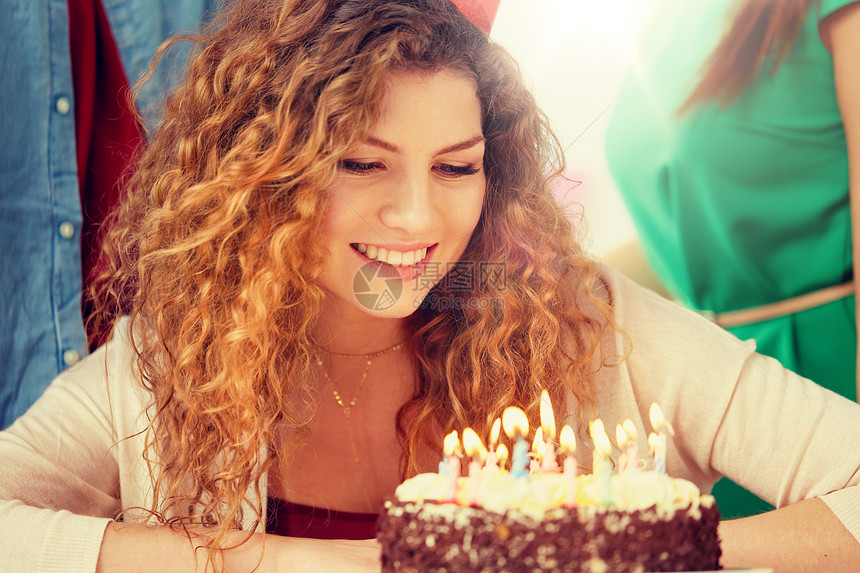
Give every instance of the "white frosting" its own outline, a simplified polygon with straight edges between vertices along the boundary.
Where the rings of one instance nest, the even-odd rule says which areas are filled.
[[[700,505],[710,506],[714,502],[712,496],[702,495],[692,482],[649,471],[636,471],[610,476],[608,493],[605,482],[590,474],[576,477],[576,500],[579,507],[600,511],[603,507],[627,511],[641,510],[653,507],[658,515],[672,513],[679,509],[688,509],[692,515],[698,514]],[[486,510],[501,513],[513,510],[536,520],[541,520],[547,511],[563,506],[566,492],[564,475],[560,473],[535,474],[525,478],[514,478],[508,471],[483,473],[475,495],[472,481],[464,477],[458,478],[456,504],[448,504],[449,509],[471,505],[471,500],[476,500],[476,505]],[[424,473],[407,480],[398,487],[395,494],[399,501],[422,503],[426,501],[444,502],[448,482],[444,477],[434,473]]]

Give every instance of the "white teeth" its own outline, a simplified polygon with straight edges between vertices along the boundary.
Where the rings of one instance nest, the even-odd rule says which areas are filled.
[[[424,248],[406,252],[396,251],[357,242],[354,246],[356,250],[371,259],[397,266],[411,266],[422,261],[426,256],[428,248]]]

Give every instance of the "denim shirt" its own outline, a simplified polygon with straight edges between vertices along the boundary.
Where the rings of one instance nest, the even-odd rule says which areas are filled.
[[[0,19],[0,233],[0,299],[4,307],[0,315],[0,426],[6,427],[25,412],[56,375],[88,352],[81,314],[82,279],[80,241],[82,221],[76,158],[74,107],[67,0],[0,0],[4,17]],[[129,83],[133,85],[146,70],[159,44],[173,33],[194,31],[219,0],[102,0]],[[184,54],[179,52],[165,62],[142,94],[144,110],[152,106],[167,89],[168,76],[176,76]]]

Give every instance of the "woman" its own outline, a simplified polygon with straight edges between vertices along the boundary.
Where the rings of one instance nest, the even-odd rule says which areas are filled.
[[[580,429],[598,412],[609,425],[629,416],[645,436],[643,415],[657,401],[677,431],[668,451],[668,472],[708,488],[723,473],[731,473],[784,507],[758,520],[723,523],[725,565],[764,563],[814,569],[826,554],[835,567],[849,568],[860,556],[860,458],[850,449],[834,460],[828,455],[845,431],[860,431],[860,407],[815,387],[702,319],[642,291],[583,255],[546,184],[561,151],[509,58],[444,0],[247,1],[232,5],[220,27],[204,38],[184,85],[176,92],[132,182],[132,192],[109,236],[109,270],[94,294],[104,314],[117,316],[113,339],[84,363],[59,377],[33,409],[0,437],[1,549],[18,570],[59,562],[65,570],[247,570],[379,570],[378,547],[363,527],[404,477],[436,468],[445,431],[468,425],[485,435],[503,408],[516,403],[537,419],[541,388],[548,388],[563,418]],[[784,398],[779,407],[766,399],[768,420],[746,417],[751,404],[776,392]]]
[[[644,253],[668,291],[686,305],[715,315],[715,321],[742,339],[755,339],[759,352],[777,358],[784,366],[850,399],[857,399],[856,356],[857,345],[852,252],[852,221],[848,190],[856,187],[860,164],[860,90],[855,79],[860,71],[860,4],[854,0],[757,1],[713,0],[697,3],[660,1],[640,47],[638,64],[622,87],[608,127],[606,146],[610,167],[637,228]],[[739,516],[759,512],[767,506],[724,483],[715,491],[722,513]],[[607,260],[627,272],[615,253]]]

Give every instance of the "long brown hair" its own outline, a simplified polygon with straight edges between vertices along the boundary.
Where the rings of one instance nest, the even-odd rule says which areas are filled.
[[[242,521],[245,502],[261,519],[260,480],[274,460],[260,455],[284,426],[298,437],[311,419],[315,388],[308,373],[315,350],[309,335],[325,295],[317,282],[324,255],[317,239],[339,157],[369,132],[378,113],[387,75],[399,69],[455,70],[475,79],[482,110],[487,190],[482,216],[458,269],[470,272],[472,262],[497,262],[502,273],[477,273],[468,292],[443,279],[408,321],[418,377],[417,393],[400,411],[396,430],[403,443],[403,478],[418,471],[417,453],[433,443],[439,428],[471,426],[485,436],[506,405],[519,405],[537,419],[541,388],[547,388],[563,415],[563,404],[593,405],[592,377],[600,365],[599,340],[610,321],[607,303],[594,294],[599,273],[576,241],[569,220],[550,194],[548,180],[563,168],[563,152],[510,57],[445,0],[250,0],[233,3],[199,42],[187,78],[167,102],[164,118],[146,151],[106,240],[105,269],[91,293],[103,313],[130,314],[142,382],[154,398],[152,420],[147,431],[147,457],[156,487],[151,510],[168,523],[216,525],[214,548]]]
[[[770,55],[774,56],[770,72],[775,73],[779,67],[790,55],[797,35],[806,18],[810,8],[821,0],[740,0],[728,30],[708,59],[703,69],[703,75],[681,108],[681,112],[687,111],[698,103],[717,101],[724,106],[736,100],[758,75],[764,62]]]

